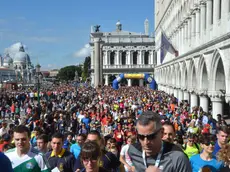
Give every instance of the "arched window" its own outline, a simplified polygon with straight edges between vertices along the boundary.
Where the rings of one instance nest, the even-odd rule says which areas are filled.
[[[144,53],[144,63],[145,65],[149,64],[149,52],[148,51]]]
[[[115,63],[115,52],[111,52],[110,57],[110,65],[114,65]]]
[[[137,52],[134,52],[133,55],[133,64],[136,65],[137,63]]]
[[[126,65],[126,52],[122,52],[122,65]]]

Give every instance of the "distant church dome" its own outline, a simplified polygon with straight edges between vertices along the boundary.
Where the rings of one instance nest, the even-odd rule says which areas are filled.
[[[15,52],[14,59],[14,63],[19,63],[17,62],[24,63],[29,63],[30,62],[30,58],[28,54],[25,52],[20,51],[16,53]]]
[[[3,63],[12,63],[13,61],[13,59],[7,54],[3,59]]]

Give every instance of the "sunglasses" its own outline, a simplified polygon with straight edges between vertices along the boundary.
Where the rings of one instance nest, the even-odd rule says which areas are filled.
[[[92,163],[96,163],[98,160],[98,158],[84,158],[82,159],[84,163],[89,163],[91,160]]]
[[[161,132],[161,129],[160,129],[158,130],[157,131],[147,135],[137,134],[137,137],[141,140],[145,140],[143,139],[147,138],[147,140],[152,140],[156,138],[160,130]]]
[[[210,141],[210,142],[203,143],[207,146],[211,145],[214,146],[215,144],[215,142],[214,141]]]

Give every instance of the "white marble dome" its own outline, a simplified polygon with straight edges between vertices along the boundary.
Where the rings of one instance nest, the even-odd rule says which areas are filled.
[[[8,55],[6,55],[3,59],[3,63],[12,63],[13,61],[13,59]]]
[[[16,53],[15,52],[14,59],[14,63],[18,63],[18,62],[22,63],[26,63],[30,62],[30,59],[27,53],[25,52],[20,51]]]

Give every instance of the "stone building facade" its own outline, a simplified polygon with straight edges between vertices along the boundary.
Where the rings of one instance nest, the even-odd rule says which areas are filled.
[[[95,32],[92,28],[91,35],[90,43],[91,49],[91,71],[92,69],[91,77],[91,81],[94,86],[101,84],[109,85],[111,83],[111,79],[116,77],[122,73],[148,73],[153,74],[153,69],[156,64],[156,61],[154,61],[154,55],[155,49],[154,38],[149,36],[148,29],[148,20],[145,20],[144,24],[145,28],[145,34],[131,32],[122,30],[122,24],[119,22],[116,23],[116,31],[108,32]],[[127,83],[130,87],[132,84],[132,79],[128,79]],[[138,84],[143,85],[143,80],[140,80]]]
[[[230,21],[230,0],[225,0],[155,0],[155,26],[156,38],[157,64],[155,71],[155,78],[158,84],[158,88],[176,96],[180,100],[189,100],[191,107],[200,106],[207,112],[210,106],[212,107],[212,113],[215,118],[217,114],[227,115],[228,112],[224,110],[229,108],[228,104],[230,101]],[[162,30],[164,31],[171,42],[178,51],[180,56],[176,57],[169,53],[168,52],[162,64],[160,63],[161,39]]]

